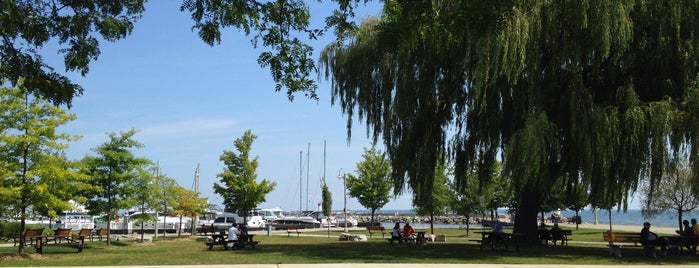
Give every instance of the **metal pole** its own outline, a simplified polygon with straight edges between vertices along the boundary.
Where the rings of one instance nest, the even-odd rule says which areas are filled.
[[[343,180],[343,185],[344,205],[343,211],[344,215],[344,231],[345,233],[348,232],[347,223],[348,220],[347,215],[347,200],[346,181],[346,177],[341,174],[342,169],[340,169],[340,171],[338,173],[338,178],[344,179]]]

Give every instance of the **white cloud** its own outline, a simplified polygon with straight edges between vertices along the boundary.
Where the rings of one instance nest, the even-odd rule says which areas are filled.
[[[149,137],[156,136],[169,135],[167,136],[209,133],[229,130],[238,123],[235,120],[219,118],[199,118],[182,121],[155,124],[141,128],[140,135]]]

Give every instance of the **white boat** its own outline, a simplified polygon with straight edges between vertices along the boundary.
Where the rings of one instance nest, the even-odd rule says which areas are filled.
[[[347,227],[356,227],[358,224],[358,220],[351,215],[348,214],[346,219],[345,220],[345,216],[343,213],[339,213],[335,215],[335,218],[337,222],[337,227],[345,227],[345,221]]]
[[[299,216],[287,216],[280,219],[274,220],[271,224],[274,229],[284,229],[288,226],[296,226],[300,228],[315,228],[321,226],[321,222],[316,218],[317,214],[312,211],[305,211]]]
[[[157,223],[157,227],[158,232],[176,233],[179,228],[186,231],[190,230],[191,219],[188,217],[182,217],[182,224],[179,217],[164,216],[160,215],[157,218],[157,222],[151,221],[136,224],[136,215],[142,214],[139,212],[135,212],[130,214],[119,217],[117,217],[108,224],[103,217],[95,217],[95,228],[106,228],[109,224],[109,228],[112,233],[128,233],[139,232],[142,230],[145,232],[155,232]],[[145,212],[154,217],[155,217],[155,212]]]
[[[47,217],[41,217],[36,221],[28,221],[28,223],[40,223],[43,227],[53,229],[59,229],[57,228],[66,229],[76,230],[85,229],[94,229],[95,225],[94,220],[94,216],[83,213],[77,212],[65,212],[59,215],[58,215],[57,219],[51,219]]]
[[[285,216],[282,209],[277,207],[278,208],[264,209],[260,209],[256,210],[256,213],[269,223],[270,223],[275,220],[285,218]]]

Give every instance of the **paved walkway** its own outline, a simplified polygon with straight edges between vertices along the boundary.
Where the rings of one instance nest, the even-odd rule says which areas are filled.
[[[611,268],[628,267],[621,265],[532,265],[504,264],[412,264],[402,263],[388,264],[382,263],[376,264],[368,263],[344,263],[342,264],[258,264],[236,265],[192,265],[170,266],[148,266],[148,268],[238,268],[478,268],[482,267],[487,268],[537,268],[541,267],[562,268]],[[140,266],[99,266],[99,268],[134,268]],[[657,268],[657,265],[633,265],[634,268]],[[699,265],[684,265],[678,267],[699,268]],[[88,266],[80,266],[78,267],[62,267],[65,268],[83,268]]]

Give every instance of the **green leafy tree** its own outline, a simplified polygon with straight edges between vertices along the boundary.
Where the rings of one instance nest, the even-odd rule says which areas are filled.
[[[448,207],[450,199],[450,193],[448,185],[448,169],[443,163],[437,168],[439,172],[435,173],[435,177],[432,182],[434,185],[425,188],[430,190],[426,191],[421,189],[414,189],[414,191],[419,190],[413,193],[413,201],[412,201],[415,211],[419,215],[430,215],[430,229],[432,234],[434,234],[434,215],[442,215]]]
[[[144,10],[144,0],[78,1],[35,0],[37,1],[0,1],[0,34],[0,81],[8,81],[15,86],[23,78],[24,91],[33,93],[56,104],[66,104],[70,107],[73,97],[80,95],[84,89],[79,85],[71,82],[69,78],[55,71],[55,67],[49,65],[43,60],[42,53],[50,54],[42,50],[46,44],[56,41],[60,46],[57,52],[63,54],[65,71],[76,71],[85,76],[88,72],[90,63],[100,55],[99,40],[115,41],[124,38],[131,33],[134,23]]]
[[[199,215],[205,212],[208,207],[208,198],[202,198],[198,192],[191,190],[185,188],[180,186],[176,186],[170,191],[179,198],[174,199],[172,204],[173,212],[179,216],[180,221],[179,226],[182,226],[183,215],[189,217],[193,220]],[[192,228],[191,233],[195,233],[195,227],[192,220]],[[178,237],[181,236],[181,229],[178,229]]]
[[[156,204],[152,208],[156,210],[160,214],[165,216],[171,213],[168,209],[179,197],[175,194],[173,189],[179,186],[175,180],[160,172],[159,166],[156,166],[153,171],[154,174],[152,183],[154,188],[154,194],[153,198],[156,200]],[[163,239],[166,235],[166,231],[162,231]],[[157,238],[157,231],[156,236]],[[157,230],[157,224],[156,227]]]
[[[332,195],[326,182],[324,177],[322,180],[321,192],[322,190],[322,211],[328,221],[328,237],[330,234],[330,216],[332,212]]]
[[[344,174],[346,180],[348,193],[351,196],[356,198],[362,206],[371,210],[371,223],[374,224],[374,219],[375,211],[381,208],[390,200],[391,196],[390,192],[392,185],[390,178],[391,171],[389,162],[386,158],[384,154],[373,146],[369,149],[365,148],[362,156],[363,160],[357,164],[357,177],[351,174]]]
[[[256,171],[258,166],[258,156],[251,159],[250,153],[253,141],[258,137],[252,133],[251,130],[247,130],[242,137],[235,140],[234,145],[239,153],[231,151],[225,150],[220,157],[225,166],[223,172],[217,175],[220,179],[220,183],[214,183],[214,191],[223,198],[223,203],[226,208],[234,211],[243,216],[244,222],[247,222],[247,215],[259,204],[266,201],[266,195],[276,187],[276,182],[272,182],[264,179],[258,183]]]
[[[669,166],[667,171],[664,175],[664,179],[660,181],[652,192],[649,184],[645,184],[641,189],[642,197],[642,214],[648,218],[653,218],[665,214],[677,216],[679,230],[683,229],[683,214],[694,211],[699,207],[699,199],[692,189],[692,171],[686,162],[679,162],[675,165]]]
[[[133,181],[134,193],[132,202],[140,208],[140,214],[134,214],[129,218],[134,220],[133,224],[140,225],[141,242],[144,242],[144,223],[149,222],[156,222],[157,226],[157,218],[153,215],[146,213],[148,208],[157,207],[157,189],[155,184],[153,183],[154,175],[143,167],[137,165],[136,170],[138,174]]]
[[[84,183],[85,177],[80,175],[76,170],[76,163],[66,159],[63,152],[68,147],[67,143],[78,139],[79,137],[57,132],[57,128],[75,119],[74,115],[69,114],[42,98],[30,96],[25,89],[18,88],[0,88],[0,160],[0,204],[7,214],[20,216],[20,232],[25,231],[27,218],[31,209],[38,212],[44,212],[46,216],[55,217],[58,213],[71,208],[69,200],[74,199],[82,200],[75,196],[76,192],[86,187]],[[26,242],[21,235],[18,251],[23,254]]]
[[[95,190],[87,192],[88,199],[86,205],[91,214],[106,214],[106,220],[108,224],[111,221],[112,217],[116,215],[119,209],[126,209],[136,204],[134,197],[141,190],[135,187],[137,178],[143,177],[141,169],[151,162],[145,158],[136,157],[131,150],[141,148],[142,144],[132,138],[137,133],[136,129],[125,132],[117,133],[108,133],[109,139],[110,140],[92,150],[98,155],[94,156],[87,156],[82,160],[85,168],[85,173],[91,177],[90,183],[94,186]],[[111,240],[108,236],[106,244],[111,245]]]
[[[590,199],[605,206],[626,208],[631,193],[637,190],[641,178],[648,177],[654,183],[662,179],[663,167],[668,161],[668,152],[686,147],[694,157],[699,150],[695,145],[699,99],[699,61],[695,44],[699,43],[698,3],[693,1],[608,1],[534,2],[461,0],[457,1],[386,1],[381,18],[366,20],[358,30],[345,32],[338,41],[328,46],[321,55],[321,65],[332,82],[332,96],[352,122],[354,114],[367,121],[368,132],[382,139],[393,167],[393,179],[397,185],[418,185],[433,180],[440,153],[448,150],[455,165],[455,180],[463,180],[471,167],[482,175],[501,151],[504,164],[504,175],[512,186],[515,198],[515,231],[536,242],[537,216],[545,195],[559,179],[576,180],[589,187]],[[692,157],[690,166],[699,171],[699,162]]]

